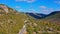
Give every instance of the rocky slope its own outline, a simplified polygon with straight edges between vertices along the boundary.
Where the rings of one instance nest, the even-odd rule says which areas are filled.
[[[27,18],[26,14],[21,12],[17,12],[17,11],[11,8],[7,7],[7,6],[2,4],[2,6],[0,3],[0,34],[17,34],[21,28],[22,28],[24,24],[24,20],[28,19]]]

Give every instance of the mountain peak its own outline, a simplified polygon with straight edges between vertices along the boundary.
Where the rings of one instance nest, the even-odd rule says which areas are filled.
[[[8,7],[6,5],[2,4],[0,4],[0,9],[3,9],[7,14],[8,12]],[[0,10],[0,12],[1,12],[1,11]]]

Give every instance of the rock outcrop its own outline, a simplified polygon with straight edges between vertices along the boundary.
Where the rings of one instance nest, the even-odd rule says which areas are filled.
[[[8,13],[8,7],[4,5],[0,5],[0,8],[3,9],[6,14]]]

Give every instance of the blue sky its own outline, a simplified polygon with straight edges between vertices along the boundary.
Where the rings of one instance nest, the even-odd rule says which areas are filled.
[[[4,4],[12,8],[18,10],[16,11],[25,12],[30,12],[37,13],[41,13],[48,14],[54,11],[59,11],[60,9],[60,0],[0,0],[0,4]]]

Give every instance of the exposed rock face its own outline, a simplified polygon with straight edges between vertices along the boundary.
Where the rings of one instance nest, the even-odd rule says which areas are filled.
[[[1,5],[0,4],[0,8],[1,8],[7,13],[8,13],[8,9],[7,6]]]

